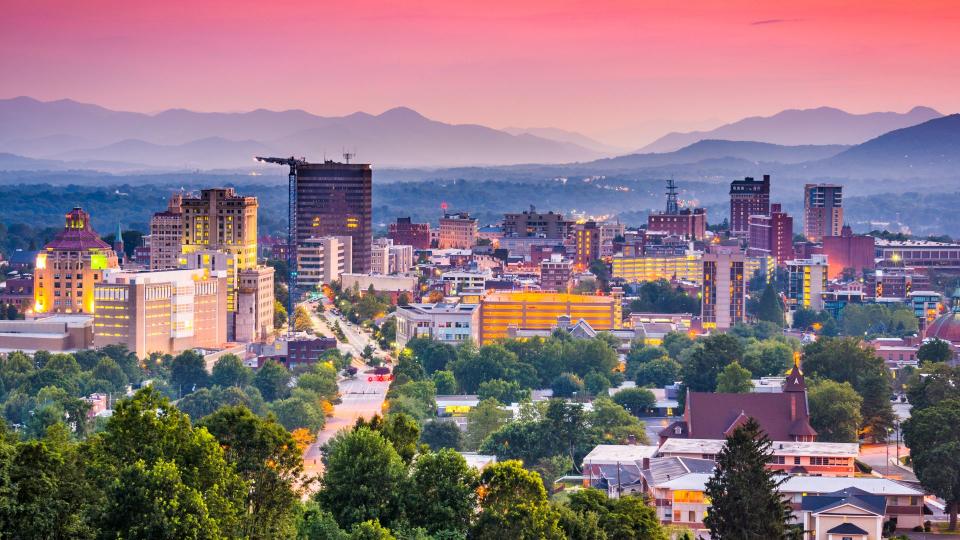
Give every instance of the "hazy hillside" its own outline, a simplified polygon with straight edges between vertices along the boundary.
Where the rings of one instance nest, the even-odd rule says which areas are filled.
[[[706,139],[718,139],[744,141],[757,141],[785,145],[843,145],[858,144],[889,131],[914,125],[942,116],[939,112],[927,107],[916,107],[905,113],[881,112],[862,114],[852,114],[832,107],[821,107],[813,109],[791,109],[766,117],[750,117],[706,131],[697,131],[685,133],[670,133],[642,148],[639,152],[669,152]]]

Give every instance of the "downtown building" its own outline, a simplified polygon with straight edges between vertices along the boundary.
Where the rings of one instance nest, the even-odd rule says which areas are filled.
[[[476,245],[478,236],[478,220],[470,217],[469,213],[463,212],[458,213],[447,213],[439,220],[439,230],[438,249],[471,249]]]
[[[488,295],[481,300],[478,339],[480,345],[487,344],[495,340],[509,337],[511,331],[522,330],[550,330],[556,327],[561,317],[574,324],[582,319],[593,329],[599,331],[607,331],[621,328],[622,318],[622,293],[615,290],[614,294],[603,296],[545,292],[497,292]]]
[[[297,287],[304,290],[311,290],[323,284],[328,284],[339,280],[341,275],[352,272],[352,266],[354,259],[352,242],[354,237],[348,236],[328,236],[324,237],[310,237],[298,242],[296,256],[297,278]]]
[[[531,237],[551,239],[565,239],[569,234],[573,223],[565,219],[563,214],[551,212],[539,213],[532,204],[529,210],[521,213],[509,213],[504,215],[503,228],[503,235],[514,237]]]
[[[729,225],[731,234],[735,236],[745,236],[749,233],[750,217],[755,216],[767,216],[771,215],[770,198],[770,175],[763,175],[762,180],[756,180],[751,177],[746,177],[742,180],[735,180],[731,182],[729,194],[730,198],[730,221]]]
[[[701,314],[704,328],[726,330],[739,322],[745,322],[746,258],[743,252],[736,246],[719,245],[711,247],[709,251],[702,256]]]
[[[830,263],[828,279],[838,279],[846,272],[850,273],[853,280],[862,277],[865,272],[872,271],[875,267],[875,240],[873,236],[859,235],[854,235],[850,226],[844,225],[839,236],[823,236],[822,241],[822,253],[827,256]]]
[[[155,213],[150,220],[149,248],[149,269],[154,270],[167,270],[179,268],[179,261],[184,237],[183,228],[182,195],[176,194],[169,199],[167,210]]]
[[[818,312],[824,309],[823,294],[827,292],[827,285],[829,268],[827,255],[815,255],[807,259],[790,260],[786,263],[788,274],[787,306],[792,312],[801,309],[812,310]]]
[[[395,223],[389,224],[388,237],[397,245],[410,245],[416,250],[426,250],[430,248],[431,242],[431,232],[429,223],[413,223],[410,217],[398,217]]]
[[[297,168],[296,199],[296,240],[297,246],[311,238],[336,237],[351,236],[351,267],[354,272],[369,273],[372,243],[372,171],[369,164],[338,163],[329,160],[322,163],[301,163]]]
[[[413,254],[414,248],[410,245],[395,245],[391,239],[387,238],[380,238],[375,241],[371,251],[371,263],[370,274],[391,274],[404,273],[410,270],[413,266]]]
[[[752,215],[748,219],[748,256],[765,256],[772,257],[779,266],[787,261],[794,258],[793,237],[793,218],[788,214],[782,211],[782,206],[778,203],[770,205],[769,213]]]
[[[702,208],[686,209],[680,209],[677,194],[677,188],[672,179],[667,181],[667,201],[665,211],[661,213],[651,212],[648,217],[647,232],[656,231],[671,235],[679,236],[689,240],[704,240],[706,233],[706,210]]]
[[[33,279],[34,302],[32,308],[35,315],[49,313],[72,314],[91,314],[95,312],[94,287],[103,280],[107,271],[119,269],[116,253],[92,228],[89,214],[80,208],[76,207],[65,215],[65,227],[36,255]]]
[[[831,184],[805,184],[804,189],[804,226],[803,233],[809,242],[820,242],[825,236],[840,236],[843,224],[842,186]]]
[[[143,272],[111,271],[104,280],[95,286],[93,293],[97,308],[94,318],[94,346],[98,348],[113,344],[124,345],[142,359],[151,353],[174,354],[191,348],[219,348],[227,341],[226,276],[223,272],[210,272],[204,269]]]

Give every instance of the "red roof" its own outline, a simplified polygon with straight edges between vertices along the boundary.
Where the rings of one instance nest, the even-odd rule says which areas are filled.
[[[108,250],[112,249],[110,245],[103,241],[90,225],[89,215],[78,206],[65,215],[66,224],[64,230],[57,234],[55,238],[44,247],[49,250],[84,251],[93,248]]]
[[[960,318],[955,310],[944,314],[938,318],[925,329],[925,338],[936,338],[953,343],[960,343]]]
[[[795,436],[803,436],[817,433],[809,425],[805,397],[794,393],[750,393],[738,394],[690,392],[687,399],[689,437],[703,439],[724,439],[729,429],[743,416],[755,418],[771,440],[793,440]],[[796,399],[796,418],[791,418],[791,402]]]

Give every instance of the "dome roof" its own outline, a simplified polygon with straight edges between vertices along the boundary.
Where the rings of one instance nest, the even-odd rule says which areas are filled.
[[[85,251],[89,249],[111,250],[110,246],[100,238],[98,234],[91,228],[89,214],[77,206],[65,215],[66,223],[64,229],[56,235],[54,239],[45,246],[45,250]]]
[[[960,311],[952,310],[938,317],[938,318],[926,328],[925,335],[926,338],[936,338],[953,343],[960,343]]]

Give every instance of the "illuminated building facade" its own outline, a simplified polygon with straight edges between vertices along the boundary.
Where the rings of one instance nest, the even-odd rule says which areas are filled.
[[[329,236],[327,237],[311,237],[299,242],[297,248],[297,286],[302,289],[309,290],[325,283],[329,284],[340,279],[340,274],[352,272],[352,264],[355,259],[352,254],[352,236]]]
[[[36,255],[34,275],[34,313],[94,313],[94,286],[104,279],[104,274],[108,271],[119,268],[116,253],[91,227],[89,214],[77,206],[65,215],[65,228]]]
[[[232,254],[235,266],[234,273],[239,270],[254,268],[257,264],[257,220],[258,202],[256,197],[237,196],[233,188],[202,189],[200,196],[183,198],[181,204],[183,224],[183,239],[181,249],[181,254],[189,254],[196,251],[211,250]],[[235,305],[230,305],[231,311],[235,309]]]
[[[504,215],[503,228],[503,235],[515,237],[531,237],[551,239],[563,239],[568,236],[572,222],[564,219],[563,214],[551,212],[539,213],[532,204],[529,210],[521,213],[509,213]]]
[[[227,341],[226,276],[222,273],[212,273],[204,269],[145,272],[111,272],[103,282],[96,284],[93,293],[97,307],[94,317],[94,346],[99,348],[111,344],[122,344],[142,359],[153,352],[172,354],[196,347],[217,348]]]
[[[439,220],[439,236],[438,245],[439,249],[471,249],[476,245],[478,232],[478,221],[470,216],[467,212],[451,214],[446,214]]]
[[[830,184],[806,184],[804,188],[804,235],[810,242],[820,242],[824,236],[840,236],[843,223],[842,186]]]
[[[265,341],[273,332],[275,300],[274,293],[274,268],[267,266],[261,266],[257,268],[242,270],[238,273],[237,300],[238,306],[235,316],[234,326],[235,340],[241,342]]]
[[[699,285],[702,281],[703,269],[700,252],[688,251],[686,255],[680,256],[642,256],[636,257],[614,256],[612,260],[612,277],[624,280],[629,283],[639,283],[663,279],[668,281],[675,280],[688,281]]]
[[[179,259],[181,252],[183,240],[183,226],[182,195],[176,194],[169,199],[167,211],[155,213],[152,217],[150,224],[149,259],[150,263],[149,268],[153,270],[179,269]]]
[[[819,311],[824,310],[823,294],[827,291],[828,269],[828,258],[824,255],[813,255],[808,259],[802,259],[787,261],[788,281],[787,304],[789,309],[793,311],[800,309]]]
[[[369,273],[372,242],[372,171],[369,164],[357,164],[326,161],[322,163],[309,163],[298,166],[296,196],[296,240],[298,244],[312,237],[339,236],[350,236],[352,240],[352,268],[354,272]]]
[[[730,186],[730,231],[733,236],[745,236],[749,231],[749,220],[751,216],[770,216],[770,175],[764,175],[762,180],[758,181],[751,177],[733,181]]]
[[[746,257],[738,248],[733,246],[713,246],[703,257],[703,272],[701,292],[701,311],[704,328],[728,329],[736,323],[745,321],[745,293]]]
[[[793,239],[793,218],[783,211],[780,204],[770,205],[769,215],[749,215],[747,236],[749,248],[748,254],[752,256],[757,255],[762,255],[774,257],[777,264],[782,264],[789,260],[794,258]]]
[[[575,256],[574,263],[577,268],[582,269],[588,268],[591,262],[600,258],[601,242],[601,230],[595,222],[592,221],[576,225],[575,236]]]
[[[869,271],[875,269],[875,239],[871,236],[854,235],[851,228],[846,225],[842,227],[840,236],[823,236],[822,241],[822,251],[830,260],[829,279],[839,279],[845,271],[852,273],[851,277],[855,279],[861,277],[865,271]]]
[[[622,319],[621,294],[606,296],[540,292],[502,292],[488,295],[481,300],[479,341],[480,345],[508,337],[508,328],[543,330],[548,330],[556,327],[559,317],[566,316],[572,321],[584,320],[595,330],[600,331],[611,330],[620,328]]]

